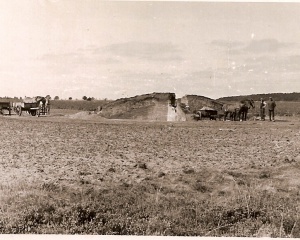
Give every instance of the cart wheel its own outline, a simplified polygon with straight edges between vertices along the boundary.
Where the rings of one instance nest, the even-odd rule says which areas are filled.
[[[32,110],[31,113],[32,116],[36,116],[36,110]]]

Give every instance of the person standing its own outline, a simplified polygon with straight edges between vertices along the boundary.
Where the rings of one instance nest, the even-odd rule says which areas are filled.
[[[268,102],[269,118],[270,121],[275,121],[275,116],[274,118],[275,113],[274,113],[276,105],[275,101],[271,98],[273,97],[270,97]]]
[[[266,120],[265,119],[265,110],[267,103],[263,100],[265,99],[261,98],[260,105],[260,116],[262,121]]]

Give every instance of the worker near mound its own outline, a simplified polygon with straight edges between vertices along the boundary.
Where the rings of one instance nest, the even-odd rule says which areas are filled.
[[[261,98],[260,105],[260,116],[262,121],[266,120],[265,119],[265,110],[267,103],[263,100],[265,99]]]
[[[268,104],[269,116],[269,120],[271,121],[275,121],[275,112],[274,114],[275,110],[276,104],[274,100],[273,101],[272,97],[270,97],[267,106]]]

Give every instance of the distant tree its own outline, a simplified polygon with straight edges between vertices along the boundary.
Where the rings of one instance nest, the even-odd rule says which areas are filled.
[[[47,99],[51,100],[51,96],[49,95],[47,95],[46,98],[49,98]]]
[[[55,96],[54,99],[55,100],[59,100],[59,96]]]
[[[239,96],[235,96],[223,97],[216,100],[223,101],[238,101],[242,100],[246,98],[250,98],[256,101],[258,101],[262,98],[266,100],[267,99],[272,96],[275,101],[300,101],[300,93],[299,93],[293,92],[295,93],[276,93],[260,94],[256,94]]]
[[[69,97],[69,100],[72,100],[72,97]]]
[[[87,97],[85,96],[82,97],[83,100],[87,100]]]
[[[90,97],[85,100],[89,101],[92,101],[92,98]]]

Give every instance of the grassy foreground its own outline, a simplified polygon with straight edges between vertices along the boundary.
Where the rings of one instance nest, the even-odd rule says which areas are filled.
[[[299,190],[291,191],[285,191],[282,185],[274,183],[274,192],[264,188],[264,183],[272,181],[272,173],[266,172],[245,175],[238,172],[218,172],[205,169],[199,172],[195,172],[191,169],[185,169],[183,175],[177,178],[177,186],[185,186],[185,188],[177,187],[168,184],[167,176],[147,179],[139,184],[122,184],[106,189],[97,189],[82,181],[80,188],[75,190],[55,182],[34,186],[20,185],[13,187],[1,187],[0,233],[93,234],[140,235],[213,236],[239,236],[248,237],[259,236],[282,237],[300,237],[299,208]]]

